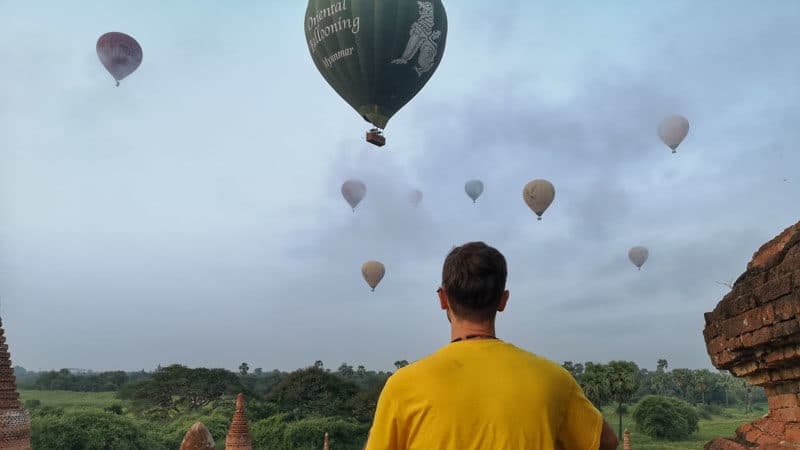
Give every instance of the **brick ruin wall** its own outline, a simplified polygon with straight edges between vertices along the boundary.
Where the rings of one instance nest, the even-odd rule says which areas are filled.
[[[735,376],[744,378],[749,384],[765,388],[769,403],[769,414],[758,421],[740,426],[734,439],[716,439],[705,446],[705,450],[800,449],[800,222],[790,227],[758,250],[742,275],[737,280],[728,294],[721,300],[713,311],[705,314],[704,336],[710,358],[716,368],[729,371]]]

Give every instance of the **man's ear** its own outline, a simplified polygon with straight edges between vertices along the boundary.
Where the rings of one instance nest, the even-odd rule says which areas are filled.
[[[497,311],[502,312],[506,307],[510,294],[508,290],[505,290],[503,294],[500,301],[498,306]]]
[[[447,297],[446,293],[443,288],[440,288],[437,292],[440,304],[440,308],[443,310],[447,310],[449,307],[449,300]]]

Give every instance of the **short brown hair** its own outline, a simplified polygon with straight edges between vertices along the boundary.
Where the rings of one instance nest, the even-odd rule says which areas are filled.
[[[507,268],[504,256],[496,249],[481,242],[471,242],[452,249],[445,259],[442,275],[442,285],[450,301],[450,305],[453,312],[457,317],[474,321],[484,321],[494,319],[505,288],[507,273]]]

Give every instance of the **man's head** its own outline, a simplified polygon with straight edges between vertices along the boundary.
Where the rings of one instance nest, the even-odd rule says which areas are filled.
[[[442,275],[442,289],[438,292],[442,309],[449,309],[454,317],[471,322],[485,322],[492,321],[498,312],[504,309],[509,295],[505,288],[507,270],[505,258],[498,250],[481,242],[470,242],[452,250],[445,259]]]

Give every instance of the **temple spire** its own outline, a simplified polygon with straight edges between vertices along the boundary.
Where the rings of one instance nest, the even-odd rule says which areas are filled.
[[[31,421],[28,412],[23,409],[19,399],[16,382],[11,363],[9,350],[2,325],[2,320],[0,317],[0,449],[7,450],[31,450],[30,438],[31,434]]]
[[[236,408],[225,442],[225,450],[252,450],[252,438],[245,413],[245,402],[243,394],[238,393],[236,403]]]

